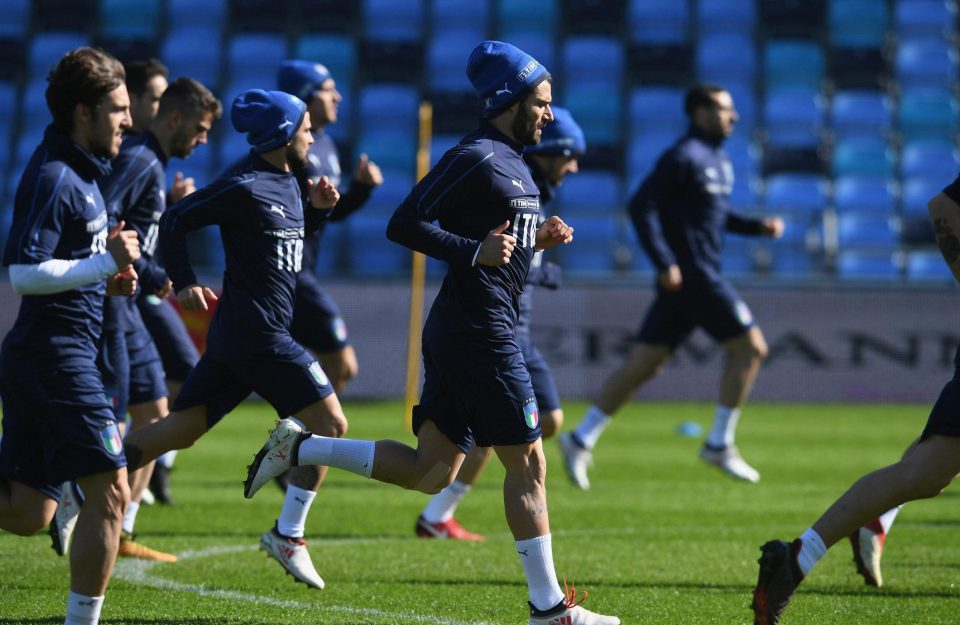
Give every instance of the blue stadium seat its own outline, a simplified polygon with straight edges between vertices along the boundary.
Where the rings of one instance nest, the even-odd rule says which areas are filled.
[[[350,244],[347,248],[351,273],[356,276],[367,277],[388,277],[400,275],[409,264],[410,252],[405,248],[388,240],[385,233],[389,216],[384,214],[370,216],[360,213],[347,220]]]
[[[301,36],[297,41],[294,48],[296,58],[320,63],[327,67],[340,90],[347,89],[352,89],[355,84],[357,68],[357,50],[355,41],[352,37],[338,33],[309,33]]]
[[[886,215],[878,215],[871,213],[851,213],[842,213],[837,216],[837,241],[840,250],[855,249],[893,250],[898,243],[899,235],[899,225],[897,220]]]
[[[431,3],[431,22],[432,32],[436,35],[455,32],[460,33],[461,38],[472,40],[474,46],[481,41],[489,38],[489,26],[491,22],[491,0],[446,0]]]
[[[318,249],[314,271],[320,276],[341,276],[344,272],[343,259],[349,239],[349,219],[343,221],[326,223]]]
[[[617,145],[623,139],[622,108],[622,98],[619,90],[592,84],[581,85],[570,84],[564,88],[562,103],[578,121],[589,141],[594,144]]]
[[[398,127],[373,127],[367,125],[362,128],[356,143],[357,153],[367,153],[369,158],[384,168],[401,170],[412,173],[416,167],[417,135],[415,127],[406,128]]]
[[[757,102],[756,93],[752,81],[731,80],[722,84],[730,94],[739,117],[737,124],[737,133],[746,134],[752,134],[758,123]]]
[[[800,216],[819,216],[827,205],[825,186],[827,182],[823,177],[815,174],[801,173],[779,173],[767,177],[765,184],[765,196],[766,212],[770,214],[778,214],[785,213]]]
[[[227,49],[228,70],[231,78],[258,79],[274,88],[276,84],[276,72],[282,61],[288,58],[288,49],[285,35],[264,32],[252,33],[235,34],[230,40]]]
[[[684,91],[677,87],[665,86],[647,86],[632,89],[629,94],[628,125],[632,134],[652,130],[659,130],[665,132],[671,132],[679,136],[685,131],[689,122],[683,110],[684,100]]]
[[[170,72],[171,79],[181,76],[187,76],[196,80],[216,91],[221,86],[221,58],[222,48],[219,44],[220,30],[198,25],[179,28],[168,33],[161,47],[160,55]],[[213,46],[210,42],[216,42]]]
[[[641,180],[651,173],[660,155],[675,143],[680,136],[671,132],[664,132],[654,129],[647,132],[636,134],[632,134],[627,149],[627,167],[628,179],[627,192],[632,194]]]
[[[809,40],[769,40],[763,51],[764,79],[768,92],[789,89],[808,89],[814,91],[819,91],[825,74],[825,57],[823,49],[819,44]]]
[[[384,182],[373,191],[367,204],[362,209],[364,214],[381,214],[392,215],[395,210],[409,194],[415,185],[415,177],[408,171],[401,169],[383,169]]]
[[[870,90],[838,90],[833,96],[830,112],[830,124],[838,140],[859,137],[889,136],[892,125],[892,105],[890,100],[883,92]]]
[[[769,272],[780,278],[794,279],[801,278],[809,278],[817,268],[816,258],[804,248],[793,246],[782,245],[775,241],[772,245],[763,247],[769,252]]]
[[[956,20],[956,6],[952,0],[898,0],[894,4],[893,28],[900,37],[926,36],[933,36],[948,37],[952,34]]]
[[[436,34],[427,44],[426,57],[426,74],[427,88],[432,91],[441,92],[462,92],[471,90],[472,86],[465,73],[466,60],[479,40],[474,35],[460,31],[443,31]]]
[[[564,213],[574,212],[591,216],[611,215],[624,209],[620,176],[608,172],[584,171],[574,175],[568,175],[557,191],[557,201],[558,209]]]
[[[0,130],[0,145],[7,146],[7,141],[12,133],[17,127],[15,123],[16,119],[18,99],[17,87],[15,83],[11,81],[0,81]],[[0,177],[3,174],[4,168],[0,166]]]
[[[424,0],[363,0],[362,8],[363,34],[367,39],[378,41],[416,43],[420,42],[423,34],[424,10]]]
[[[744,76],[752,76],[756,70],[757,62],[757,55],[754,41],[751,33],[718,33],[706,35],[698,41],[695,66],[699,81],[723,84],[733,81],[742,81]]]
[[[90,45],[90,39],[85,33],[66,31],[51,31],[38,33],[30,40],[28,52],[28,64],[29,78],[45,78],[52,67],[67,52],[78,47]]]
[[[867,136],[839,141],[835,146],[831,166],[834,177],[854,175],[879,176],[892,176],[894,172],[894,156],[886,141],[876,136],[871,137]]]
[[[880,215],[894,215],[897,207],[897,198],[891,187],[893,183],[886,176],[868,176],[848,175],[839,177],[834,181],[834,206],[838,213],[857,212],[870,212]]]
[[[950,181],[949,179],[935,178],[920,176],[905,179],[902,186],[901,213],[905,218],[918,217],[924,220],[928,220],[928,202],[939,194]]]
[[[25,86],[22,93],[22,100],[20,110],[20,124],[21,132],[39,128],[41,130],[52,122],[52,115],[46,103],[45,92],[48,85],[45,75],[32,78]]]
[[[19,40],[25,38],[29,25],[31,6],[30,0],[6,0],[0,4],[0,37]]]
[[[518,38],[510,38],[505,35],[511,32],[521,32],[551,37],[555,34],[560,12],[557,0],[512,0],[498,2],[496,19],[498,36],[504,41],[523,41],[523,49],[529,53],[526,46],[526,41]]]
[[[940,252],[936,250],[921,250],[908,253],[906,263],[906,279],[911,282],[926,283],[936,282],[943,283],[955,283],[953,276]]]
[[[793,88],[769,93],[763,105],[764,128],[767,136],[767,145],[776,148],[816,148],[820,143],[823,124],[823,107],[821,99],[814,90]]]
[[[615,259],[614,252],[617,240],[617,223],[608,216],[600,217],[591,217],[581,214],[568,219],[575,230],[575,243],[567,246],[558,246],[559,261],[566,275],[574,276],[595,275],[606,275],[615,269]]]
[[[673,44],[686,45],[689,39],[690,6],[686,0],[630,0],[628,6],[627,31],[632,42],[644,44]]]
[[[622,46],[618,40],[612,37],[583,35],[568,37],[564,42],[561,49],[563,80],[572,84],[595,84],[610,88],[619,88],[622,80],[625,60]]]
[[[166,17],[168,30],[176,30],[198,26],[217,31],[217,38],[213,41],[219,41],[219,37],[227,18],[228,11],[227,0],[205,0],[201,3],[194,0],[166,0]]]
[[[886,252],[843,251],[837,257],[837,274],[841,279],[855,281],[859,280],[870,281],[892,281],[901,279],[902,270],[893,253]]]
[[[887,3],[873,0],[831,0],[828,6],[827,21],[829,43],[836,47],[859,48],[880,48],[885,45],[890,16]]]
[[[364,120],[364,128],[388,128],[399,127],[404,130],[415,130],[417,126],[420,97],[417,89],[413,86],[403,83],[371,83],[363,87],[360,91],[358,101],[358,117]]]
[[[960,156],[955,145],[945,139],[930,139],[911,142],[904,145],[902,149],[900,165],[900,174],[903,179],[924,176],[944,181],[944,184],[957,174],[960,169]]]
[[[757,268],[757,253],[759,242],[754,238],[747,238],[735,235],[727,235],[724,240],[722,256],[722,266],[724,274],[732,276],[752,274]]]
[[[157,38],[161,11],[160,0],[100,0],[100,31],[102,36],[117,38],[153,39]]]
[[[919,87],[933,87],[950,88],[956,83],[958,65],[957,52],[951,44],[941,38],[928,37],[923,39],[904,39],[900,41],[897,51],[895,66],[895,76],[904,90]]]
[[[698,2],[696,14],[697,29],[701,36],[716,33],[752,33],[757,19],[755,3],[738,0],[710,0]]]
[[[958,130],[958,118],[960,111],[957,100],[951,93],[943,89],[924,88],[907,91],[902,94],[898,114],[898,121],[903,140],[909,142],[917,139],[936,138],[953,138]]]

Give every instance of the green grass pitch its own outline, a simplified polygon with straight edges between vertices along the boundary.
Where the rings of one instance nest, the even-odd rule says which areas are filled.
[[[180,554],[176,564],[145,564],[122,559],[109,589],[101,623],[203,625],[226,624],[525,624],[526,589],[521,568],[503,518],[501,492],[502,470],[494,460],[456,515],[468,528],[488,535],[487,543],[472,544],[416,539],[411,530],[427,496],[332,470],[314,505],[307,528],[311,554],[328,587],[318,592],[292,582],[277,564],[255,549],[260,535],[271,526],[280,507],[281,492],[270,485],[250,502],[241,497],[244,469],[275,419],[269,406],[249,402],[233,413],[195,446],[179,455],[171,483],[177,506],[142,508],[137,526],[141,543]],[[549,501],[557,571],[591,593],[586,607],[620,616],[624,624],[746,624],[753,621],[748,607],[757,569],[758,546],[768,538],[794,538],[861,474],[894,461],[923,427],[929,406],[749,405],[744,412],[738,442],[745,457],[763,473],[760,485],[738,484],[697,459],[699,440],[677,436],[676,425],[690,419],[708,427],[712,408],[703,404],[636,402],[622,411],[596,448],[591,492],[576,491],[565,479],[555,441],[547,441]],[[886,545],[883,590],[868,589],[854,572],[848,543],[837,544],[806,581],[784,618],[784,624],[954,624],[960,621],[960,533],[960,502],[950,489],[939,498],[906,506]],[[28,539],[0,533],[0,624],[61,624],[68,583],[68,561],[55,556],[44,533]],[[402,429],[399,403],[347,403],[351,437],[415,440]],[[568,403],[567,424],[578,422],[585,405]]]

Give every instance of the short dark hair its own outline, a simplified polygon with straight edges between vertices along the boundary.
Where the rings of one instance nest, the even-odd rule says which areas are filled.
[[[153,57],[147,60],[141,60],[129,61],[125,64],[127,92],[138,96],[144,93],[148,82],[156,76],[161,76],[166,80],[169,75],[167,67],[161,62]]]
[[[157,117],[162,118],[176,109],[182,113],[195,113],[210,112],[215,120],[220,118],[222,114],[222,104],[204,85],[197,81],[186,77],[181,77],[170,83],[160,99]]]
[[[73,132],[73,114],[77,104],[84,104],[93,109],[98,105],[106,95],[124,84],[125,74],[122,64],[115,58],[99,48],[80,47],[65,54],[50,71],[45,97],[55,123],[68,132]]]
[[[690,88],[685,96],[684,109],[687,116],[692,119],[697,109],[704,107],[713,107],[716,103],[713,96],[718,93],[726,91],[724,87],[715,84],[701,83]]]

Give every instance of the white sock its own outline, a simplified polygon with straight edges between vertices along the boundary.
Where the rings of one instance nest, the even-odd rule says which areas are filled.
[[[595,405],[591,405],[581,422],[574,431],[575,436],[584,444],[586,449],[593,449],[603,431],[609,424],[612,420],[612,417],[604,413],[600,408]]]
[[[736,407],[731,408],[718,404],[716,407],[714,421],[706,442],[709,447],[716,448],[722,448],[734,445],[736,428],[740,417],[740,409]]]
[[[104,599],[104,596],[94,597],[85,596],[70,591],[68,597],[65,625],[98,625],[99,619]]]
[[[429,523],[437,523],[446,521],[453,517],[456,510],[460,502],[471,488],[471,485],[456,480],[446,488],[432,497],[422,513],[422,517]]]
[[[896,517],[902,508],[902,505],[889,510],[879,517],[879,521],[884,533],[888,533]]]
[[[122,529],[129,533],[133,533],[134,528],[140,504],[141,503],[132,501],[128,505],[122,523]]]
[[[314,435],[301,443],[298,452],[299,465],[317,465],[334,467],[346,470],[369,478],[372,472],[375,449],[375,442],[358,440],[326,437]]]
[[[303,538],[307,515],[316,496],[316,492],[307,490],[288,484],[285,497],[284,503],[277,521],[277,530],[283,536],[297,538]]]
[[[529,589],[530,601],[536,609],[543,611],[549,610],[558,604],[564,597],[558,582],[553,562],[551,534],[525,540],[514,541],[524,569]]]
[[[802,545],[798,558],[798,564],[805,578],[817,561],[826,554],[827,548],[819,534],[810,527],[800,537]]]
[[[156,459],[156,462],[167,468],[172,468],[175,459],[177,454],[177,450],[172,450],[163,454]]]

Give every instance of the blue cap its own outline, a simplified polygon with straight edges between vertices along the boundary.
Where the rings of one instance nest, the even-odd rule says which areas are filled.
[[[232,124],[238,132],[247,133],[247,141],[251,144],[253,152],[266,152],[283,146],[290,142],[301,124],[307,109],[303,101],[293,95],[279,91],[266,91],[259,89],[252,89],[239,94],[232,104],[231,113]]]
[[[286,60],[281,65],[278,71],[277,79],[278,89],[296,96],[305,102],[309,101],[314,92],[322,88],[323,83],[332,78],[328,68],[324,65],[303,60]]]
[[[498,41],[483,41],[474,48],[468,60],[466,72],[468,78],[482,100],[484,115],[489,118],[494,117],[518,100],[525,89],[535,87],[549,76],[549,71],[532,57],[511,44]]]
[[[524,154],[537,154],[547,156],[559,155],[568,156],[583,154],[586,150],[585,136],[581,128],[576,122],[568,110],[561,107],[551,106],[554,118],[542,131],[540,143],[525,147]]]

